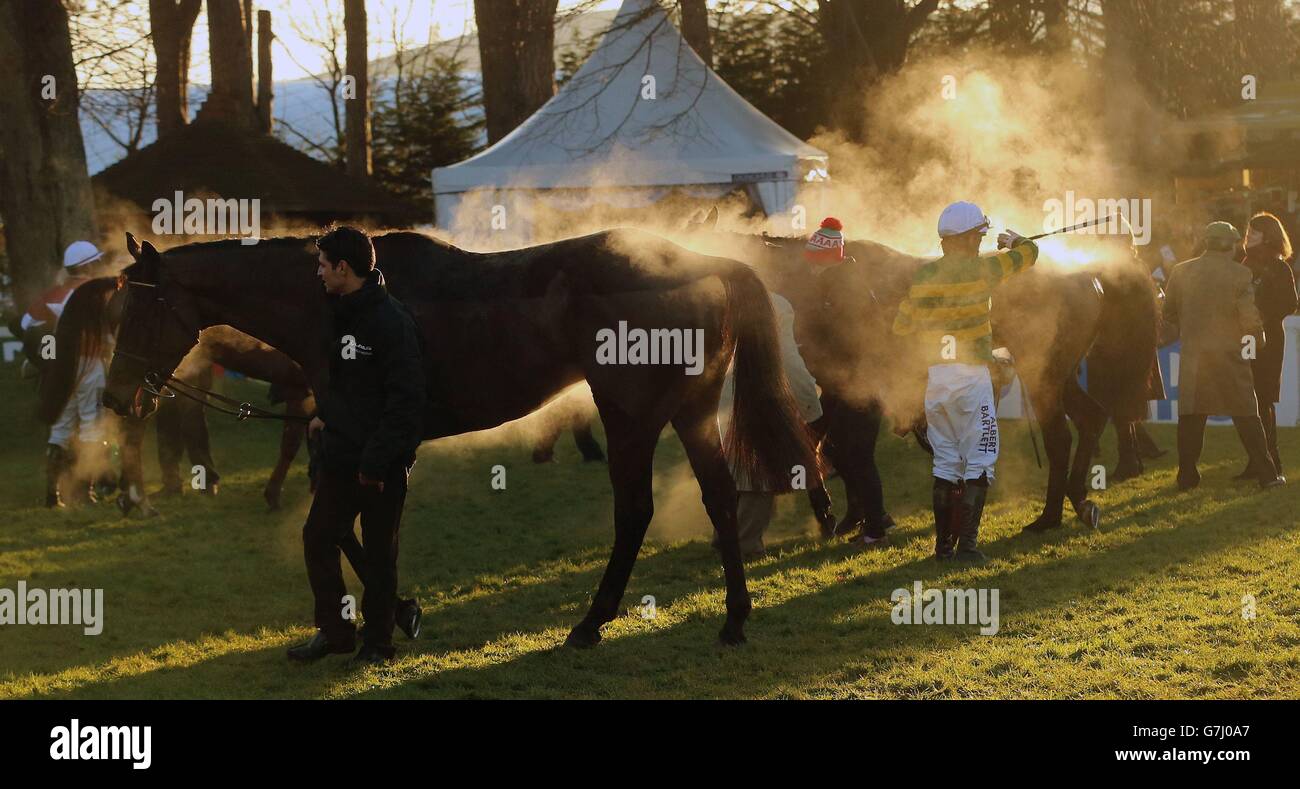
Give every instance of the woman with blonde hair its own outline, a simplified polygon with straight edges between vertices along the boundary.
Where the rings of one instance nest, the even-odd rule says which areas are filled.
[[[1284,227],[1276,216],[1267,212],[1258,212],[1251,219],[1247,227],[1244,264],[1251,270],[1256,305],[1263,321],[1265,342],[1252,363],[1254,385],[1259,413],[1265,431],[1269,452],[1280,475],[1282,470],[1278,449],[1275,405],[1280,399],[1281,372],[1285,350],[1285,336],[1282,325],[1283,319],[1297,310],[1297,292],[1293,271],[1288,261],[1292,255],[1292,246]],[[1248,468],[1239,478],[1253,477],[1253,470]]]

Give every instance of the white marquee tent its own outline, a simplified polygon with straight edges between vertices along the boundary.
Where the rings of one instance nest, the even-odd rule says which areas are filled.
[[[477,209],[472,217],[459,215],[469,193],[485,193],[489,200],[475,205],[509,204],[516,199],[542,200],[569,211],[597,201],[627,207],[652,204],[677,187],[699,197],[715,197],[753,183],[763,211],[771,216],[790,210],[799,184],[827,178],[827,155],[784,130],[724,83],[693,51],[654,0],[625,0],[612,26],[586,63],[545,105],[502,140],[469,159],[432,172],[438,226],[451,229],[472,229],[490,223],[489,213]]]

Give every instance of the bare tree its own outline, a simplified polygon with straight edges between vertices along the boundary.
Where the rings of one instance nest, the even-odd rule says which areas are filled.
[[[478,31],[483,90],[483,99],[489,143],[495,143],[520,124],[555,94],[554,42],[555,16],[558,0],[474,0],[475,18]]]
[[[705,0],[677,0],[680,8],[682,33],[687,42],[701,59],[708,65],[712,66],[713,62],[708,23],[708,12],[706,7]]]
[[[140,148],[149,121],[154,118],[155,70],[150,58],[150,27],[131,0],[110,0],[86,6],[79,6],[69,16],[69,32],[78,82],[80,118],[94,123],[106,137],[128,154]]]
[[[199,118],[219,119],[240,127],[252,127],[256,119],[254,109],[251,54],[249,47],[249,30],[252,23],[244,17],[244,7],[240,0],[208,0],[207,5],[212,82],[211,91],[199,114]]]
[[[369,178],[372,169],[371,150],[370,117],[371,113],[367,53],[367,22],[364,0],[344,0],[344,25],[346,37],[346,74],[354,80],[354,92],[345,98],[346,134],[346,169],[349,174],[361,178]]]
[[[257,60],[258,76],[257,103],[258,126],[262,132],[271,133],[273,129],[273,77],[271,48],[274,37],[271,27],[271,13],[266,10],[259,10],[257,14],[258,26],[257,32],[258,52]]]
[[[312,4],[310,18],[291,16],[289,26],[301,40],[320,49],[324,56],[324,72],[310,74],[311,78],[328,98],[333,140],[319,140],[281,119],[280,127],[301,146],[318,154],[327,162],[343,165],[346,138],[343,115],[339,105],[339,95],[344,75],[344,55],[340,41],[344,31],[344,20],[335,12],[332,5],[319,6]],[[289,58],[306,71],[294,56],[292,50],[286,50]]]
[[[79,98],[67,13],[62,3],[0,0],[0,111],[0,212],[4,215],[7,249],[19,303],[25,303],[47,285],[51,275],[60,267],[62,250],[74,240],[93,238],[93,203],[78,115]]]
[[[149,0],[151,34],[156,61],[156,86],[158,135],[162,136],[188,123],[188,98],[189,74],[193,28],[202,5],[201,0]]]

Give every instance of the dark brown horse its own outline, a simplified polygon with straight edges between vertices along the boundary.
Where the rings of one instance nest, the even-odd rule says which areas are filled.
[[[1149,280],[1142,280],[1132,266],[1102,265],[1068,273],[1042,265],[1011,279],[996,289],[992,311],[995,343],[1009,348],[1042,430],[1050,470],[1043,511],[1030,526],[1035,530],[1060,527],[1066,497],[1082,522],[1096,527],[1101,510],[1088,496],[1086,485],[1093,454],[1107,419],[1107,410],[1078,383],[1078,367],[1086,356],[1108,384],[1107,402],[1117,409],[1116,420],[1130,420],[1145,406],[1147,373],[1155,357],[1156,306]],[[824,390],[861,409],[878,402],[897,424],[909,425],[922,418],[925,371],[916,365],[905,340],[892,335],[892,321],[922,259],[870,241],[851,241],[846,245],[846,262],[815,276],[801,258],[804,238],[783,238],[727,233],[709,233],[702,240],[705,249],[721,249],[754,263],[768,287],[789,299],[796,310],[796,331],[804,359]],[[828,435],[829,440],[852,448],[858,437]],[[1074,423],[1079,438],[1072,463],[1069,421]],[[716,211],[694,228],[711,231],[716,221]],[[844,478],[849,485],[854,476],[850,468]],[[857,463],[874,463],[870,458],[857,458]]]
[[[82,284],[72,295],[56,327],[55,340],[59,353],[42,367],[37,417],[49,425],[59,416],[75,385],[76,361],[89,341],[116,331],[126,297],[116,277],[101,277]],[[175,374],[182,382],[205,389],[212,388],[211,364],[215,363],[251,378],[271,382],[280,392],[288,414],[300,416],[314,411],[314,402],[301,369],[283,354],[224,325],[203,332],[196,347],[182,360]],[[203,406],[189,398],[174,397],[163,400],[157,414],[157,448],[164,492],[178,493],[181,485],[178,467],[182,454],[187,452],[191,463],[205,467],[206,491],[213,492],[218,478],[209,448],[208,429]],[[145,489],[141,453],[146,425],[143,421],[126,419],[119,426],[122,465],[118,506],[125,515],[137,506],[146,515],[157,515]],[[284,481],[303,439],[305,428],[301,422],[285,421],[277,463],[262,492],[271,509],[278,508]],[[89,354],[97,353],[94,348],[85,348]]]
[[[423,335],[428,398],[422,426],[425,440],[490,428],[530,413],[573,383],[587,380],[605,428],[615,513],[615,539],[611,557],[588,614],[570,632],[567,644],[588,647],[600,641],[599,628],[615,616],[653,511],[652,460],[661,431],[670,422],[681,439],[718,537],[727,590],[727,618],[719,636],[728,645],[745,641],[743,625],[751,607],[736,533],[736,492],[715,419],[727,363],[735,359],[736,395],[728,452],[741,471],[773,490],[789,490],[793,468],[816,462],[782,371],[773,313],[762,283],[750,267],[735,261],[695,254],[648,233],[621,229],[505,253],[474,254],[418,233],[400,232],[374,237],[378,265],[392,294],[412,309]],[[124,272],[128,299],[103,401],[120,413],[146,414],[153,406],[143,387],[146,376],[166,376],[195,343],[200,329],[225,323],[274,346],[302,365],[318,392],[327,373],[325,333],[329,306],[316,276],[317,254],[311,238],[284,238],[246,246],[234,241],[186,245],[160,254],[147,242],[135,264]],[[611,337],[653,331],[666,351],[674,339],[702,338],[698,367],[680,356],[655,362],[631,353],[609,359]]]

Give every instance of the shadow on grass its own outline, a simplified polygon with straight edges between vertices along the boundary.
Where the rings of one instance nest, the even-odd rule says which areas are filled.
[[[340,660],[305,668],[283,666],[282,648],[307,630],[286,628],[265,636],[274,644],[201,657],[186,666],[115,676],[95,671],[53,695],[189,697],[213,688],[235,695],[296,695],[707,696],[717,694],[719,671],[740,671],[743,689],[728,686],[727,695],[760,695],[786,683],[806,681],[810,676],[831,676],[872,649],[903,651],[953,645],[976,638],[972,629],[894,627],[889,619],[888,592],[914,582],[1003,588],[1003,607],[1013,617],[1097,594],[1136,576],[1164,570],[1241,542],[1263,538],[1285,527],[1232,517],[1252,502],[1252,497],[1174,496],[1164,489],[1124,498],[1122,507],[1145,506],[1149,521],[1175,521],[1176,529],[1126,524],[1122,543],[1063,557],[1050,555],[1054,547],[1095,538],[1075,527],[1043,537],[1022,537],[1003,527],[986,547],[1000,560],[986,567],[956,570],[929,559],[929,530],[903,528],[894,546],[866,560],[872,566],[859,570],[855,552],[843,544],[819,545],[797,540],[781,544],[781,553],[751,568],[749,575],[758,607],[750,625],[751,646],[737,650],[719,650],[711,646],[721,622],[721,579],[710,548],[699,542],[662,547],[640,561],[624,606],[653,591],[666,614],[681,606],[685,616],[669,625],[633,626],[617,621],[609,638],[593,653],[550,650],[583,612],[604,565],[603,551],[593,567],[437,608],[426,622],[432,636],[403,649],[407,660],[391,669],[360,675],[347,671]],[[828,567],[835,567],[840,579],[777,603],[763,603],[783,577]],[[824,633],[816,649],[790,653],[791,644],[811,631]],[[647,679],[666,662],[674,684],[664,688]],[[1005,565],[1033,554],[1048,554],[1045,561],[1014,567]],[[247,686],[222,681],[250,673]],[[1190,503],[1202,507],[1197,517],[1182,514]],[[869,614],[845,617],[865,604]],[[1105,576],[1105,587],[1095,586],[1095,575]],[[891,564],[919,552],[925,557]]]

